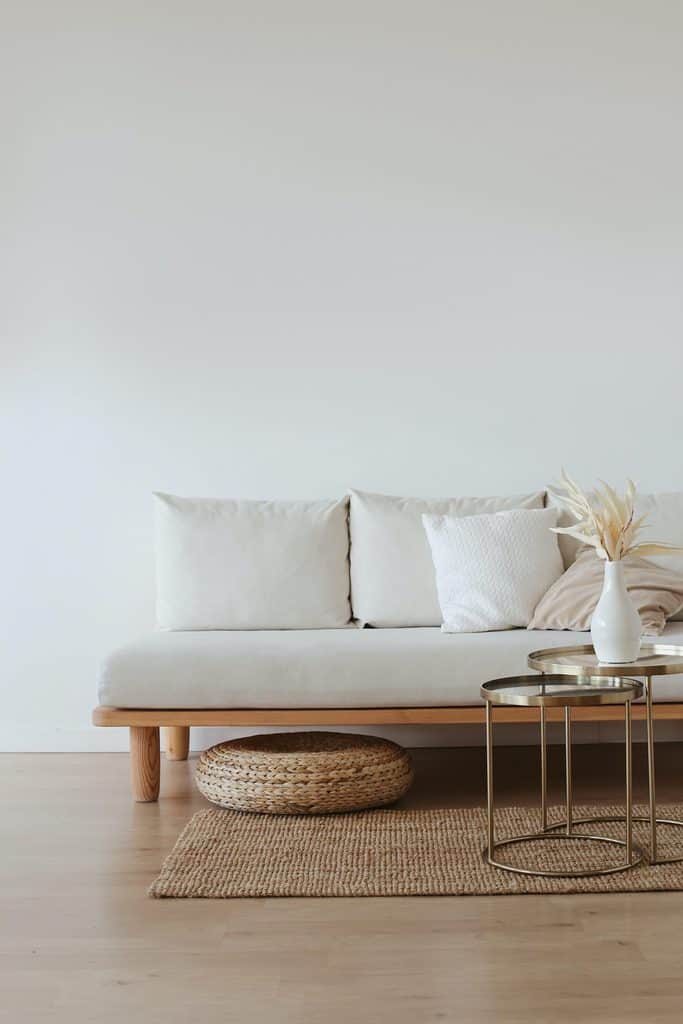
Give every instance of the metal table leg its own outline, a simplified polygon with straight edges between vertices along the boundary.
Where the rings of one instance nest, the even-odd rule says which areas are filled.
[[[487,701],[486,706],[486,758],[487,780],[487,819],[488,853],[489,860],[493,860],[495,843],[494,838],[494,801],[493,778],[493,738],[492,705]]]
[[[566,806],[566,815],[565,824],[567,837],[572,834],[572,760],[571,737],[571,710],[568,705],[564,710],[565,726],[565,776]]]
[[[492,703],[486,702],[487,844],[483,852],[485,859],[491,866],[517,874],[544,877],[583,877],[617,873],[637,865],[642,859],[638,850],[634,856],[632,841],[631,742],[631,732],[630,702],[625,705],[627,741],[626,788],[626,840],[572,831],[573,821],[572,753],[571,740],[571,707],[565,707],[565,789],[566,821],[547,826],[547,757],[545,708],[541,707],[541,811],[542,829],[535,833],[513,836],[496,841],[494,816],[493,729]],[[568,870],[541,870],[531,867],[512,865],[497,859],[497,851],[503,847],[537,840],[595,841],[625,848],[625,857],[622,863],[604,868]],[[552,830],[560,827],[565,828],[564,833],[557,833]]]
[[[653,701],[653,676],[644,677],[646,692],[646,719],[648,766],[648,789],[649,817],[639,817],[634,820],[649,822],[650,830],[650,859],[652,864],[665,863],[674,863],[683,861],[683,854],[679,854],[669,857],[660,857],[658,851],[657,825],[669,825],[683,827],[683,820],[675,819],[661,819],[657,817],[655,765],[654,724]]]
[[[626,802],[626,836],[625,859],[626,864],[630,864],[632,856],[632,819],[633,815],[632,798],[632,725],[631,702],[627,701],[624,708],[625,714],[625,764],[626,782],[625,786]]]
[[[646,726],[648,773],[648,815],[631,815],[631,820],[649,825],[649,859],[652,864],[683,862],[683,853],[668,857],[659,857],[658,848],[657,825],[666,825],[683,827],[683,820],[657,818],[654,730],[653,693],[653,676],[644,676],[646,711]],[[626,815],[617,815],[613,816],[597,815],[573,821],[574,826],[599,822],[610,822],[624,821],[627,825],[628,807]],[[548,826],[548,831],[565,826],[563,821]],[[633,759],[627,748],[627,756]],[[631,727],[630,722],[627,728],[630,733]]]
[[[653,864],[657,862],[657,832],[656,809],[655,766],[653,710],[652,685],[652,677],[647,676],[645,680],[646,686],[646,716],[648,767],[648,785],[650,828],[650,859]]]
[[[546,730],[546,709],[542,706],[540,709],[540,743],[541,765],[541,827],[542,831],[546,831],[548,827],[547,810],[547,753]]]

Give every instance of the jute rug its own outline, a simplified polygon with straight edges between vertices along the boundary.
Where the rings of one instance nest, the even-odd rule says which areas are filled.
[[[486,829],[485,810],[478,809],[378,810],[323,816],[264,815],[216,809],[196,813],[181,834],[148,893],[154,897],[196,897],[215,898],[282,896],[335,897],[354,896],[462,895],[541,893],[596,893],[659,890],[683,890],[683,864],[643,864],[623,873],[574,879],[521,876],[489,867],[482,858]],[[595,865],[618,864],[624,849],[588,841],[545,841],[506,848],[501,853],[510,862],[532,861],[547,868],[576,867],[579,860]],[[502,808],[496,811],[497,838],[538,829],[538,810],[526,808]],[[660,855],[673,854],[683,846],[683,829],[660,825],[658,833]],[[623,839],[624,825],[619,823],[599,823],[583,829]],[[576,807],[575,816],[624,813],[620,807]],[[683,818],[683,806],[660,806],[660,817]],[[634,822],[634,840],[647,849],[646,826]],[[555,807],[549,818],[560,820],[562,810]]]

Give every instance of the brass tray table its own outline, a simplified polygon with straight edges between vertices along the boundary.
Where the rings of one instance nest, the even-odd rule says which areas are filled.
[[[588,681],[576,681],[564,675],[530,675],[496,679],[483,684],[480,691],[486,707],[487,840],[483,855],[492,866],[516,873],[546,877],[578,877],[619,872],[632,868],[642,860],[641,854],[632,844],[632,745],[631,702],[643,695],[643,684],[625,677],[605,678]],[[625,765],[625,836],[623,840],[605,836],[575,832],[573,827],[581,822],[573,820],[571,722],[571,708],[599,704],[624,705],[626,750]],[[533,833],[511,836],[496,841],[495,830],[493,735],[493,710],[496,705],[535,707],[540,709],[541,793],[540,831]],[[513,865],[500,858],[497,851],[510,845],[541,840],[594,841],[624,848],[622,862],[605,867],[579,867],[569,870],[542,870],[533,866]],[[546,712],[547,707],[563,707],[565,722],[565,821],[549,824],[547,818],[547,773]]]
[[[683,853],[669,858],[659,858],[657,848],[657,825],[683,826],[682,820],[657,818],[653,710],[653,680],[655,676],[671,674],[683,674],[683,646],[656,642],[642,644],[639,656],[632,664],[610,664],[598,662],[592,645],[571,645],[544,649],[532,652],[528,657],[528,666],[540,672],[574,677],[580,684],[590,683],[606,677],[615,678],[632,677],[643,678],[645,686],[647,750],[648,756],[648,793],[649,815],[635,820],[647,822],[650,827],[649,856],[652,864],[683,861]],[[623,820],[620,818],[608,818],[596,816],[583,821]]]

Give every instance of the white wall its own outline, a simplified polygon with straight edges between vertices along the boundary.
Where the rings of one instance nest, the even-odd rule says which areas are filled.
[[[483,493],[541,487],[565,464],[582,478],[635,476],[644,488],[683,488],[682,140],[683,70],[680,59],[683,6],[665,0],[424,2],[176,1],[23,0],[6,7],[0,79],[3,113],[0,195],[3,300],[1,433],[3,642],[0,747],[7,749],[115,749],[127,741],[121,732],[89,729],[97,661],[110,647],[154,627],[150,491],[249,497],[332,496],[351,485],[390,492],[425,494]]]

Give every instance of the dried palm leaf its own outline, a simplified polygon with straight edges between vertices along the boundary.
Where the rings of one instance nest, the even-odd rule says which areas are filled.
[[[618,561],[630,556],[664,555],[682,552],[683,548],[671,544],[647,541],[636,543],[637,537],[646,524],[646,514],[634,519],[636,487],[632,480],[628,480],[625,494],[621,496],[606,481],[599,481],[599,485],[594,492],[584,492],[563,468],[561,474],[561,487],[548,489],[562,507],[568,510],[577,521],[572,527],[554,527],[552,532],[568,535],[594,548],[600,558],[612,561]]]

